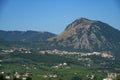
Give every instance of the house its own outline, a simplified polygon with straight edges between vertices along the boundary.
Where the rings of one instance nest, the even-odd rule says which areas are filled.
[[[51,78],[56,78],[58,76],[55,74],[54,74],[47,75]]]
[[[10,80],[10,76],[5,76],[5,79]]]
[[[86,75],[86,77],[92,80],[96,77],[93,75]]]
[[[22,80],[26,80],[26,77],[23,77]]]
[[[108,77],[103,79],[104,80],[116,80],[117,74],[115,73],[108,73]]]
[[[25,73],[24,75],[23,73],[23,77],[28,77],[29,75],[29,73]]]
[[[6,72],[1,72],[0,74],[4,74]]]
[[[3,61],[1,60],[0,60],[1,63]]]
[[[52,68],[58,69],[60,67],[58,66],[52,66]]]
[[[102,80],[114,80],[111,78],[105,78]]]
[[[20,78],[22,76],[17,72],[16,71],[14,75],[16,78]]]
[[[47,75],[43,75],[44,79],[45,78],[49,77]]]
[[[116,73],[108,73],[108,78],[116,79],[117,75]]]

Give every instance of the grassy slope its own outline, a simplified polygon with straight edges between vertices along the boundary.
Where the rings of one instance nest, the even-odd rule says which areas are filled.
[[[72,77],[77,76],[81,76],[83,79],[84,80],[86,79],[86,75],[92,75],[92,74],[96,76],[99,79],[97,80],[101,80],[104,76],[105,78],[106,74],[102,72],[97,72],[96,68],[97,69],[103,67],[104,69],[104,67],[98,64],[96,64],[92,62],[91,63],[92,66],[91,67],[85,66],[82,64],[88,63],[90,62],[85,62],[77,61],[75,58],[74,61],[72,56],[70,59],[70,56],[66,56],[52,55],[43,55],[35,53],[33,54],[26,54],[18,53],[14,53],[12,54],[1,54],[0,56],[3,61],[1,64],[2,64],[2,68],[1,66],[0,71],[4,71],[10,74],[15,72],[16,71],[17,71],[22,74],[23,73],[28,72],[32,73],[32,79],[35,80],[47,80],[50,78],[43,78],[43,75],[50,74],[57,74],[58,76],[57,80],[61,79],[66,80],[70,80]],[[59,69],[55,69],[51,67],[60,63],[64,63],[65,62],[69,63],[69,66],[65,66],[61,67]],[[52,78],[52,80],[56,80],[56,78]],[[24,65],[26,66],[23,66]],[[68,67],[70,68],[67,68]]]

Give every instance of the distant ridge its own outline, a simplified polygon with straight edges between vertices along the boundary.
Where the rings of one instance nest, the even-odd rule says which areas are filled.
[[[49,32],[45,32],[31,31],[32,30],[28,31],[8,31],[0,30],[0,39],[2,39],[8,41],[36,41],[47,40],[48,38],[56,36],[57,35]]]

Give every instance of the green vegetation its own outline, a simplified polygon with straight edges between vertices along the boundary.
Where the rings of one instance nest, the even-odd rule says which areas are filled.
[[[36,42],[32,43],[16,42],[12,43],[9,42],[7,43],[3,41],[1,41],[0,50],[0,80],[5,80],[5,76],[9,76],[12,78],[9,80],[17,80],[14,75],[16,72],[20,75],[21,75],[19,79],[20,79],[25,76],[22,76],[28,73],[28,77],[26,77],[26,80],[101,80],[106,77],[107,77],[107,73],[115,73],[119,74],[120,72],[120,60],[119,55],[116,56],[114,60],[114,58],[106,58],[99,56],[93,56],[95,55],[89,56],[83,56],[68,54],[70,55],[56,54],[42,54],[38,51],[42,50],[46,50],[47,47],[45,48],[41,46],[38,45],[40,44],[45,45],[45,43]],[[7,53],[2,52],[2,50],[10,49],[14,49],[15,47],[15,52]],[[25,49],[26,51],[30,49],[31,53],[26,53],[21,51],[21,53],[18,49],[20,49],[21,50]],[[118,80],[120,79],[120,76],[116,76]],[[4,74],[1,73],[4,72]],[[51,49],[53,48],[48,48]],[[16,48],[18,48],[17,50]]]
[[[4,71],[6,73],[10,75],[12,75],[16,72],[20,73],[21,75],[27,72],[29,72],[32,79],[33,80],[88,80],[90,79],[85,76],[90,75],[88,76],[94,75],[96,79],[97,80],[101,80],[105,77],[107,76],[107,72],[116,72],[116,71],[113,65],[109,68],[111,62],[108,61],[108,59],[102,59],[102,56],[100,60],[99,58],[101,57],[96,57],[96,59],[94,55],[93,57],[91,56],[87,58],[91,58],[92,61],[78,61],[77,58],[79,56],[65,55],[57,55],[43,54],[33,53],[29,54],[21,53],[13,53],[9,54],[0,54],[0,56],[2,60],[1,64],[2,66],[0,68],[0,72]],[[62,65],[57,68],[53,67],[61,64],[63,63],[67,63],[68,64],[64,66]],[[51,75],[57,75],[57,77],[49,77]],[[106,62],[106,64],[99,64],[103,62]],[[120,67],[120,65],[116,65],[119,67]],[[120,71],[117,70],[117,72],[120,72]],[[47,77],[45,77],[46,75]],[[15,78],[14,80],[16,80]]]

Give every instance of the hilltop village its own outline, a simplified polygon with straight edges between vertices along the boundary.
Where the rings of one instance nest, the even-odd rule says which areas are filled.
[[[49,64],[51,66],[46,66],[45,62],[43,66],[43,63],[39,63],[39,65],[37,64],[27,64],[23,62],[22,64],[16,64],[25,71],[22,72],[22,74],[19,70],[15,70],[14,73],[6,72],[8,71],[4,69],[4,68],[6,64],[7,59],[0,59],[0,66],[1,70],[0,71],[0,75],[4,75],[5,79],[6,80],[10,80],[14,78],[14,79],[19,80],[17,79],[24,80],[32,80],[32,78],[36,74],[36,76],[42,77],[41,78],[46,80],[50,79],[50,78],[54,80],[55,79],[59,78],[60,75],[63,75],[61,74],[56,73],[57,70],[58,72],[62,70],[69,70],[67,71],[74,69],[73,66],[74,68],[73,62],[72,64],[67,61],[67,62],[65,61],[57,63],[53,63]],[[90,56],[96,56],[104,58],[107,60],[109,60],[114,61],[115,59],[114,55],[113,55],[109,52],[93,52],[89,53],[77,52],[64,51],[56,49],[52,50],[43,50],[37,49],[36,51],[39,56],[40,55],[44,55],[46,56],[55,55],[64,56],[73,58],[79,62],[82,62],[83,66],[87,68],[92,68],[95,64],[93,60]],[[27,55],[31,55],[36,54],[36,53],[34,53],[32,48],[26,48],[22,47],[22,48],[3,49],[0,50],[0,54],[5,55],[10,55],[14,54],[19,55],[20,53],[20,56],[25,54]],[[106,77],[102,78],[104,80],[115,80],[119,74],[120,73],[110,72],[110,71],[106,69],[104,72],[107,73]],[[87,79],[92,80],[94,80],[96,78],[96,74],[91,74],[87,73],[84,77]],[[39,71],[44,70],[48,70],[49,71],[44,72],[45,73],[35,73],[35,74],[31,72],[31,70]],[[100,64],[101,65],[103,66],[108,65],[108,62],[104,61],[101,61]],[[78,75],[78,72],[74,72],[73,70],[73,74],[75,75]],[[95,70],[99,73],[103,71],[100,70]],[[53,70],[53,72],[49,72],[50,69],[51,70]],[[12,64],[11,62],[10,65]],[[26,57],[27,60],[27,56]],[[81,70],[81,67],[80,68]],[[2,70],[3,69],[5,70]],[[34,80],[34,77],[33,79]]]

